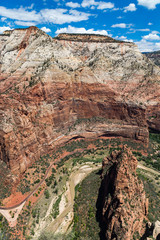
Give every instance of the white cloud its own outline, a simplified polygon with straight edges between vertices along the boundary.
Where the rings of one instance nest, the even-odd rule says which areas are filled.
[[[150,21],[148,24],[149,26],[153,25]]]
[[[99,2],[98,5],[97,9],[103,10],[104,9],[110,9],[114,8],[114,4],[110,2]]]
[[[160,0],[138,0],[138,5],[139,5],[143,6],[149,9],[155,9],[157,4],[160,4]]]
[[[23,21],[35,21],[39,22],[41,18],[41,15],[35,11],[28,11],[26,10],[22,7],[18,9],[8,9],[2,6],[0,6],[0,16],[1,16],[12,19]]]
[[[47,33],[51,32],[51,29],[44,27],[42,27],[41,30]]]
[[[151,30],[147,28],[145,29],[135,29],[131,28],[130,30],[131,32],[129,33],[142,32],[149,32]]]
[[[33,25],[47,23],[49,22],[57,24],[61,24],[73,22],[79,22],[84,20],[88,20],[89,16],[91,16],[91,14],[83,12],[80,12],[72,9],[69,11],[66,9],[60,9],[62,8],[54,9],[43,9],[39,12],[33,11],[29,11],[21,7],[22,8],[16,9],[9,9],[0,6],[0,16],[11,19],[15,20],[20,21],[21,25],[23,24],[23,26],[27,26],[27,23],[24,22],[29,22],[29,23],[33,22],[32,26]]]
[[[150,34],[143,36],[141,41],[137,41],[136,43],[138,46],[140,50],[140,51],[145,52],[150,52],[160,50],[160,44],[159,39],[160,41],[160,36],[158,34],[160,33],[157,31],[152,31]]]
[[[1,20],[3,23],[7,18],[6,17],[2,17]]]
[[[0,27],[0,33],[2,33],[7,30],[13,30],[9,27],[8,27],[2,26],[4,27]]]
[[[73,33],[88,34],[97,34],[104,35],[108,35],[107,31],[105,30],[94,30],[93,28],[91,29],[86,30],[85,28],[79,28],[73,27],[69,25],[68,27],[58,29],[56,32],[56,34],[65,33]]]
[[[81,6],[82,4],[82,7],[86,8],[84,7],[89,7],[93,5],[97,5],[98,4],[94,1],[96,0],[83,0]]]
[[[35,26],[37,24],[34,22],[30,22],[18,21],[13,22],[17,25],[24,26]]]
[[[138,29],[130,28],[128,32],[126,33],[129,34],[130,34],[138,32],[149,32],[151,30],[147,28],[145,29]]]
[[[116,11],[120,10],[120,8],[113,8],[112,11]]]
[[[134,29],[137,31],[146,32],[151,30],[147,28],[145,29]]]
[[[132,26],[132,24],[118,23],[120,24],[115,24],[110,27],[114,28],[128,28]]]
[[[119,24],[115,24],[110,27],[114,28],[127,28],[127,25],[125,23],[121,23]]]
[[[73,8],[77,8],[81,6],[79,5],[81,4],[72,2],[68,2],[67,1],[66,6]]]
[[[127,37],[125,36],[119,36],[121,37],[116,36],[115,39],[121,40],[127,42],[133,42],[133,40],[131,39],[127,39]]]
[[[160,34],[160,32],[156,31],[152,31],[152,34]]]
[[[160,49],[160,42],[159,42],[155,44],[159,51]]]
[[[118,37],[117,35],[116,39],[119,39],[124,40],[128,38],[124,36]]]
[[[93,6],[97,6],[97,9],[103,10],[104,9],[110,9],[114,8],[114,4],[110,2],[102,2],[104,1],[97,2],[94,0],[83,0],[81,6],[85,8],[86,7],[90,7],[90,5],[93,10],[92,6],[93,8]]]
[[[142,41],[135,42],[138,46],[141,52],[150,52],[155,51],[160,49],[160,43],[150,42],[152,41],[147,41],[144,39],[140,40]]]
[[[33,3],[28,7],[25,8],[27,9],[33,9],[34,5]]]
[[[153,30],[153,32],[145,36],[143,36],[143,39],[148,40],[160,40],[160,36],[157,35],[157,32],[154,32]]]
[[[124,7],[124,12],[132,11],[136,11],[137,9],[134,3],[130,3],[128,6]]]
[[[75,22],[79,22],[84,20],[88,20],[90,14],[82,12],[80,12],[76,10],[70,10],[68,14],[66,9],[45,9],[40,11],[44,20],[44,22],[49,22],[57,24],[61,24]]]

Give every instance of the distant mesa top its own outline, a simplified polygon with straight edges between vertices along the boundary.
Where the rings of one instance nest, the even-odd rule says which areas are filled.
[[[81,42],[101,42],[103,43],[108,42],[112,43],[110,42],[117,42],[121,43],[124,41],[120,41],[112,38],[111,37],[98,34],[77,34],[71,33],[73,34],[67,33],[63,33],[59,34],[56,38],[55,36],[55,39],[62,40],[74,41]]]
[[[59,40],[73,41],[78,42],[91,42],[112,43],[123,43],[124,41],[117,40],[112,38],[112,37],[107,36],[98,34],[91,34],[73,33],[62,33],[57,36],[53,38]],[[28,28],[20,28],[11,30],[7,30],[2,33],[4,34],[0,34],[1,35],[10,36],[11,34],[14,30],[17,31],[17,30],[26,31],[28,29],[32,29],[40,31],[43,31],[38,28],[34,26],[32,26]]]

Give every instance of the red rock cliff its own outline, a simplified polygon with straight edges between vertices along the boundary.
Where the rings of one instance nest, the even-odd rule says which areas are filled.
[[[25,171],[28,166],[42,155],[54,149],[55,146],[69,140],[76,136],[81,137],[92,138],[102,136],[121,136],[139,140],[146,144],[148,143],[148,133],[147,116],[150,121],[148,123],[155,128],[159,128],[159,124],[154,124],[155,118],[151,118],[153,109],[156,109],[157,115],[156,121],[159,121],[159,105],[158,107],[160,93],[158,80],[160,79],[159,69],[138,51],[136,45],[129,43],[118,42],[106,37],[94,36],[77,36],[77,42],[75,36],[65,35],[66,41],[63,35],[56,39],[50,37],[36,27],[31,27],[27,29],[19,29],[7,32],[0,36],[0,152],[0,158],[8,164],[14,174],[18,174]],[[96,121],[93,125],[77,124],[76,128],[72,128],[78,119],[98,117],[103,118],[102,122]]]
[[[113,152],[109,158],[105,158],[103,162],[103,178],[102,182],[103,200],[102,217],[103,215],[104,231],[105,239],[110,240],[112,239],[123,240],[139,239],[145,232],[145,226],[144,221],[146,217],[148,210],[148,201],[145,195],[143,184],[138,178],[136,174],[137,160],[132,154],[129,149],[125,148],[121,151],[117,151]]]

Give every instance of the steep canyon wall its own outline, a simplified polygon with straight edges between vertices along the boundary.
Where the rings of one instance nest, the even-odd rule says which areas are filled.
[[[2,35],[0,35],[0,159],[6,162],[14,174],[18,175],[24,172],[28,166],[42,155],[47,153],[53,150],[55,146],[66,142],[75,137],[92,138],[96,138],[102,136],[120,136],[135,139],[147,144],[148,142],[148,126],[159,131],[160,127],[159,121],[160,117],[159,105],[160,89],[160,69],[138,51],[136,44],[121,42],[105,36],[85,35],[78,35],[62,34],[54,39],[47,35],[36,27],[31,27],[27,29],[19,29],[11,31],[7,31]],[[86,123],[83,119],[91,119],[90,124]]]

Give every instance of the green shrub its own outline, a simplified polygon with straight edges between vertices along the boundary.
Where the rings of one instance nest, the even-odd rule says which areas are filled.
[[[47,188],[44,192],[45,198],[48,199],[49,199],[50,195],[48,190]]]

